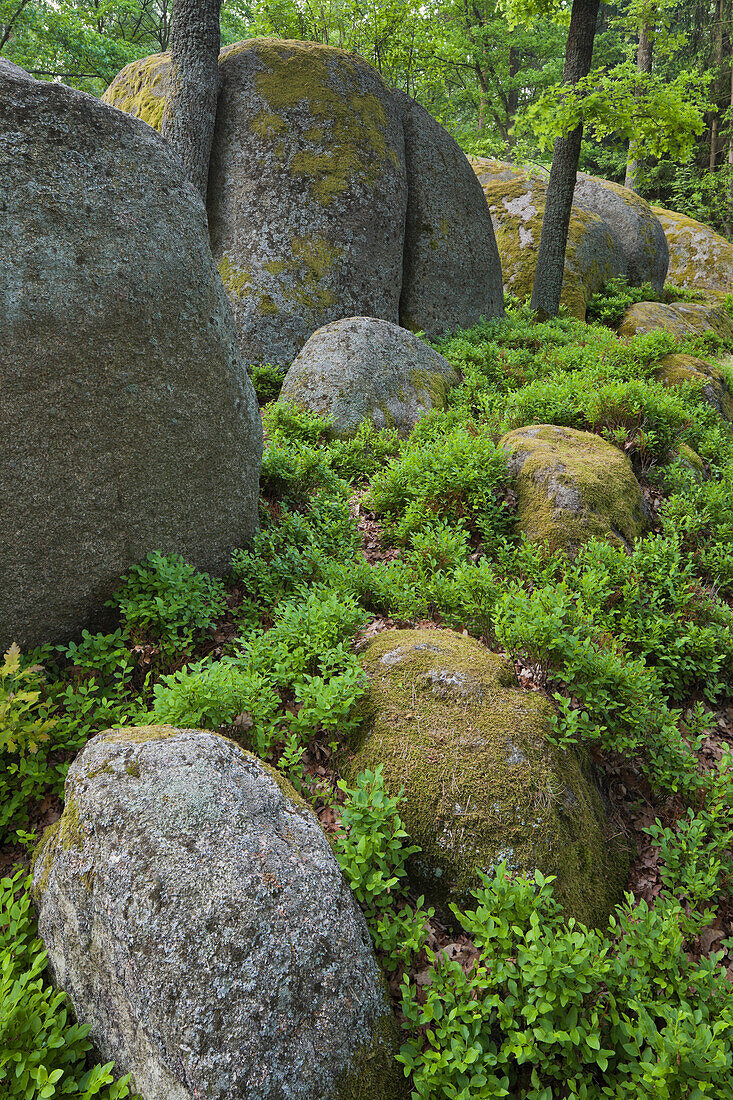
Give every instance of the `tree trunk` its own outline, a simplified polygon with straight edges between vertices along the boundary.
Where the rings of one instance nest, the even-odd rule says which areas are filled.
[[[717,24],[716,29],[716,75],[713,87],[715,91],[714,100],[716,108],[711,119],[711,131],[709,165],[709,171],[715,171],[717,164],[719,123],[718,102],[720,95],[722,76],[723,54],[723,36],[724,0],[717,0],[716,11]]]
[[[207,188],[209,162],[213,137],[219,87],[218,59],[220,46],[220,31],[219,20],[221,0],[174,0],[171,16],[170,42],[171,46],[171,81],[162,121],[162,132],[178,153],[188,176],[205,201]]]
[[[544,216],[531,304],[539,319],[546,319],[558,315],[564,272],[564,263],[573,197],[580,154],[583,128],[582,123],[575,130],[555,142],[551,172],[547,190]],[[574,0],[565,55],[564,80],[565,84],[574,84],[590,72],[600,0]]]
[[[640,28],[637,56],[637,71],[642,74],[649,74],[652,70],[654,34],[654,25],[648,24]],[[638,143],[632,139],[629,144],[625,186],[633,191],[637,191],[637,180],[639,164],[638,159]]]
[[[521,65],[519,50],[512,46],[509,51],[509,66],[510,88],[507,95],[507,130],[509,134],[509,142],[510,148],[514,143],[514,138],[512,132],[519,104],[519,90],[512,83],[519,73]]]

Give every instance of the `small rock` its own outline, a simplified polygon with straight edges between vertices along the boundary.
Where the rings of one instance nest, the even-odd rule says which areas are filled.
[[[420,417],[433,408],[445,408],[449,388],[459,382],[460,375],[450,362],[409,331],[373,317],[351,317],[326,325],[313,334],[288,371],[280,395],[280,401],[291,401],[314,413],[332,418],[334,435],[347,438],[354,435],[363,421],[369,420],[378,428],[395,428],[403,437],[412,430]]]

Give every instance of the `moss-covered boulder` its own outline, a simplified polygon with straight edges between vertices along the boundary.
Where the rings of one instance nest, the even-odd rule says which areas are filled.
[[[668,242],[670,260],[668,277],[670,282],[694,290],[703,290],[723,294],[733,293],[733,244],[706,225],[687,216],[659,207],[652,208],[662,225]]]
[[[404,93],[394,90],[393,94],[399,106],[403,125],[408,185],[408,197],[405,236],[403,282],[400,304],[400,325],[433,336],[475,325],[480,319],[504,315],[504,300],[501,265],[491,218],[481,187],[458,144],[425,109]]]
[[[470,890],[479,883],[479,875],[506,860],[508,871],[557,875],[556,892],[570,914],[591,924],[602,924],[622,893],[628,864],[625,854],[611,842],[600,798],[579,757],[573,751],[557,750],[546,741],[553,708],[542,694],[519,688],[511,665],[472,639],[448,630],[402,630],[381,632],[364,653],[363,661],[371,685],[363,738],[350,765],[352,775],[382,764],[388,788],[394,793],[404,786],[404,802],[400,810],[409,834],[423,850],[410,864],[414,889],[425,892],[428,901],[445,911],[449,900],[465,905]]]
[[[212,249],[235,312],[243,352],[251,362],[290,363],[313,331],[334,319],[358,315],[372,316],[435,334],[503,313],[500,266],[492,225],[475,178],[457,144],[438,123],[408,97],[387,87],[375,70],[359,56],[322,44],[272,39],[252,39],[223,49],[220,56],[221,86],[209,174],[208,205]],[[104,100],[159,127],[170,76],[170,54],[163,54],[126,65],[107,90]]]
[[[626,263],[625,275],[630,285],[637,286],[648,282],[659,293],[664,287],[669,265],[669,249],[662,224],[650,205],[639,195],[618,183],[579,173],[574,194],[573,205],[589,213],[597,215],[613,233],[618,241]]]
[[[693,356],[682,354],[672,354],[660,360],[654,376],[666,386],[678,386],[689,383],[701,384],[701,391],[708,403],[727,421],[733,422],[733,397],[725,375],[720,368]]]
[[[458,371],[450,362],[411,332],[377,318],[353,317],[334,322],[316,331],[296,358],[286,375],[279,400],[293,402],[308,411],[331,418],[335,437],[346,438],[355,435],[362,422],[368,420],[378,428],[394,428],[403,436],[408,435],[420,417],[433,408],[446,408],[448,390],[461,380]]]
[[[221,86],[209,173],[208,208],[212,250],[235,313],[243,353],[250,362],[290,363],[314,330],[339,317],[363,314],[398,322],[402,277],[407,188],[402,125],[397,105],[379,76],[362,58],[336,48],[297,41],[255,38],[224,49],[220,59]],[[169,76],[169,55],[133,62],[119,73],[103,98],[112,105],[135,110],[154,125]]]
[[[532,293],[545,206],[547,176],[488,158],[469,158],[482,187],[492,216],[501,261],[505,290],[521,299],[528,299]],[[561,302],[575,316],[584,321],[588,300],[610,279],[627,273],[627,262],[617,237],[598,215],[574,206],[570,223]]]
[[[733,318],[721,302],[691,303],[680,302],[672,304],[657,302],[639,302],[629,307],[625,314],[619,327],[619,336],[631,336],[659,330],[667,331],[678,337],[701,335],[712,332],[718,337],[728,340],[733,339]]]
[[[509,467],[518,497],[518,527],[532,542],[546,543],[550,551],[561,550],[573,556],[580,546],[594,537],[604,539],[628,550],[649,527],[649,512],[629,459],[616,448],[595,434],[552,425],[534,425],[514,430],[501,438],[500,445],[507,451]]]
[[[0,211],[0,345],[3,424],[0,434],[0,653],[14,640],[24,647],[65,640],[85,628],[98,629],[109,615],[104,605],[119,584],[119,576],[153,549],[179,553],[200,569],[224,573],[234,550],[257,530],[262,430],[256,398],[238,349],[236,327],[211,256],[204,208],[168,144],[146,125],[64,85],[36,81],[12,65],[0,68],[0,175],[4,183]]]
[[[258,1100],[394,1100],[405,1095],[404,1078],[393,1057],[400,1041],[364,920],[316,818],[286,780],[231,741],[212,733],[161,726],[112,730],[92,738],[68,771],[64,816],[44,834],[32,867],[41,934],[57,984],[67,991],[80,1024],[90,1024],[93,1043],[120,1073],[132,1072],[135,1089],[148,1100],[231,1100],[242,1096]]]

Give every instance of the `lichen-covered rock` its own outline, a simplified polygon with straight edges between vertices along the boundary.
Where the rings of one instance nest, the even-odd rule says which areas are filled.
[[[669,265],[669,251],[664,230],[660,221],[646,200],[629,189],[614,182],[579,173],[573,199],[574,206],[600,217],[617,239],[626,262],[626,277],[630,285],[638,286],[648,281],[659,294],[663,289]]]
[[[654,376],[666,386],[679,386],[689,382],[702,384],[702,393],[710,405],[727,421],[733,422],[733,397],[724,374],[718,367],[690,355],[672,354],[660,360]]]
[[[550,551],[561,550],[571,555],[583,544],[595,536],[628,550],[649,527],[648,509],[628,458],[598,435],[553,425],[534,425],[510,431],[499,442],[508,454],[508,462],[518,497],[518,528],[533,542],[546,543]]]
[[[545,206],[547,179],[538,172],[529,172],[512,165],[486,158],[469,158],[484,192],[493,220],[506,291],[521,299],[528,299],[532,293]],[[618,238],[599,216],[574,206],[570,222],[561,302],[575,316],[584,321],[588,300],[610,279],[627,273],[627,262]]]
[[[410,867],[412,883],[444,912],[448,901],[466,904],[469,890],[479,884],[479,875],[506,859],[508,871],[557,875],[556,893],[570,914],[591,924],[602,924],[620,897],[628,865],[624,853],[610,841],[599,796],[575,752],[555,749],[546,740],[553,710],[544,695],[519,688],[512,666],[472,639],[447,630],[404,630],[381,632],[364,653],[363,660],[371,685],[363,738],[350,765],[352,774],[382,764],[388,788],[394,793],[404,786],[404,800],[400,811],[411,838],[423,848]]]
[[[733,244],[706,225],[687,216],[659,207],[653,207],[653,212],[659,219],[667,239],[670,258],[668,278],[671,283],[693,289],[727,294],[733,292]]]
[[[132,1072],[135,1089],[147,1100],[353,1100],[357,1097],[392,1100],[403,1095],[400,1069],[392,1059],[395,1030],[364,920],[315,817],[287,782],[256,758],[217,734],[162,726],[111,730],[90,740],[68,772],[63,818],[44,834],[32,867],[40,930],[56,981],[69,995],[80,1023],[89,1024],[94,1045],[123,1072]]]
[[[658,330],[667,331],[678,337],[701,335],[711,332],[723,339],[733,339],[733,319],[721,302],[693,303],[680,302],[672,304],[656,302],[642,302],[631,305],[626,312],[619,327],[619,336],[631,336]]]
[[[407,190],[402,123],[393,97],[376,72],[360,57],[337,48],[298,41],[253,38],[222,50],[220,61],[221,86],[209,174],[208,209],[212,250],[235,314],[243,353],[249,362],[289,363],[315,329],[338,317],[366,313],[396,322],[399,316]],[[170,55],[165,54],[128,64],[118,75],[102,98],[124,110],[132,110],[156,126],[170,77]]]
[[[389,88],[361,57],[323,44],[254,38],[222,50],[220,57],[221,86],[209,177],[208,200],[212,249],[237,319],[243,351],[250,362],[290,362],[316,328],[344,316],[369,315],[434,334],[504,313],[500,266],[491,226],[466,159],[447,132],[407,96]],[[104,100],[159,127],[170,76],[170,54],[161,54],[126,65],[104,94]]]
[[[504,301],[501,265],[491,219],[482,190],[463,152],[455,141],[424,108],[402,92],[393,91],[400,109],[404,132],[408,187],[402,294],[400,302],[400,323],[405,327],[431,336],[473,326],[480,319],[504,315]]]
[[[255,395],[238,350],[235,322],[211,257],[204,208],[167,144],[147,126],[82,93],[57,84],[37,82],[5,65],[0,73],[0,233],[0,351],[4,425],[0,447],[0,651],[14,640],[25,646],[67,639],[83,627],[95,626],[122,573],[154,548],[180,553],[200,569],[225,571],[232,551],[255,532],[262,433]]]
[[[334,436],[345,438],[353,436],[363,421],[369,420],[378,428],[395,428],[403,436],[409,434],[421,416],[431,409],[445,407],[449,388],[459,382],[461,376],[450,362],[408,330],[373,317],[350,317],[332,323],[316,331],[294,361],[284,380],[280,395],[280,401],[291,401],[312,412],[332,419]]]
[[[688,445],[681,441],[677,446],[677,462],[691,472],[698,483],[700,483],[706,479],[707,474],[704,463],[700,456]]]

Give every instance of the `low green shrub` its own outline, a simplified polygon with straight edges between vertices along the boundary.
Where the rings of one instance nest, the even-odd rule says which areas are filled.
[[[611,920],[609,937],[564,917],[552,894],[551,881],[536,871],[532,878],[510,878],[503,863],[474,892],[478,907],[465,913],[452,906],[454,914],[481,953],[477,964],[468,972],[456,961],[428,949],[429,976],[420,989],[404,978],[402,1009],[411,1033],[398,1058],[413,1078],[414,1098],[520,1097],[524,1100],[547,1100],[558,1095],[589,1100],[648,1097],[714,1097],[723,1100],[733,1097],[733,988],[717,965],[721,953],[694,963],[685,951],[684,911],[677,901],[661,898],[651,910],[644,901],[635,904],[631,895]]]
[[[169,661],[190,654],[195,645],[227,610],[225,589],[221,581],[197,570],[176,554],[165,555],[155,550],[139,564],[132,567],[122,579],[122,584],[108,603],[120,612],[124,630],[134,641],[152,644],[158,648],[163,659]]]
[[[49,985],[45,971],[47,960],[33,920],[29,878],[21,871],[0,880],[0,1091],[5,1100],[51,1100],[56,1097],[75,1097],[79,1100],[89,1100],[96,1096],[104,1100],[122,1100],[130,1095],[129,1076],[113,1081],[113,1062],[87,1068],[87,1059],[93,1045],[88,1041],[89,1026],[75,1023],[65,994]]]
[[[271,364],[254,364],[251,368],[251,379],[260,407],[278,399],[286,373],[286,368]]]

